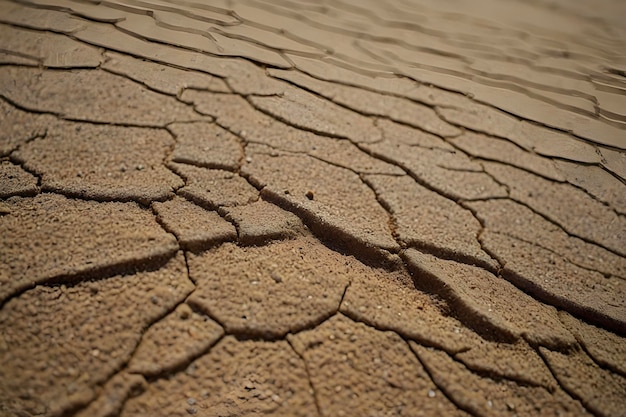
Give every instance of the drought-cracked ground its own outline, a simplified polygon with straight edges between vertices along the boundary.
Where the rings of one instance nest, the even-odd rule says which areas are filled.
[[[626,3],[616,0],[589,1],[281,0],[15,0],[0,0],[0,416],[224,416],[247,415],[360,416],[513,416],[626,416]]]

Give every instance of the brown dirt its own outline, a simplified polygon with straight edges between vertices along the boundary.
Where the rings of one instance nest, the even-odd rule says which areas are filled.
[[[625,3],[615,0],[567,2],[389,0],[385,1],[219,0],[209,2],[117,0],[96,3],[60,0],[0,0],[0,412],[0,416],[315,416],[626,416],[626,69],[623,57]]]

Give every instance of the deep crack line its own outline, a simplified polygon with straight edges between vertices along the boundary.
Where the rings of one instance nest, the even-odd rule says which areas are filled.
[[[580,235],[572,232],[566,228],[556,220],[552,219],[552,218],[523,201],[513,198],[509,198],[510,200],[523,206],[532,211],[534,214],[539,216],[551,224],[555,226],[564,233],[569,236],[577,238],[583,241],[588,244],[596,246],[614,254],[615,255],[623,258],[625,255],[619,252],[612,248],[606,246],[601,243]]]
[[[428,375],[431,381],[444,396],[453,404],[461,410],[465,411],[470,415],[476,417],[481,417],[477,414],[469,407],[456,400],[456,399],[439,380],[434,374],[431,369],[429,364],[421,358],[406,339],[403,339],[405,342],[408,348],[417,360]]]
[[[308,363],[305,359],[303,355],[299,353],[297,349],[293,346],[292,338],[288,335],[285,339],[289,345],[291,349],[300,359],[304,366],[307,377],[309,387],[314,400],[315,405],[318,417],[321,417],[325,415],[322,410],[320,403],[319,395],[314,385],[312,380],[310,367]]]
[[[532,245],[552,253],[566,260],[570,263],[582,269],[589,270],[587,271],[600,273],[606,277],[608,273],[593,268],[576,262],[575,259],[570,259],[570,257],[563,254],[557,251],[546,246],[540,244],[536,242],[521,238],[512,234],[501,232],[491,231],[491,233],[500,234],[527,244]],[[610,274],[611,276],[619,279],[626,280],[626,276],[622,276],[613,274]],[[486,227],[484,230],[485,231],[489,230]],[[495,255],[491,255],[492,257]]]
[[[378,118],[391,121],[438,137],[442,139],[459,136],[457,135],[443,135],[436,129],[430,129],[416,123],[412,123],[400,117],[395,117],[384,112],[368,111],[363,109],[359,109],[333,97],[329,94],[325,94],[312,87],[307,86],[304,82],[300,83],[292,80],[287,77],[282,77],[274,72],[270,76],[275,79],[283,81],[296,88],[310,93],[319,98],[359,115],[374,119]],[[422,105],[431,110],[435,111],[435,106],[422,103],[403,96],[392,94],[385,94],[379,91],[348,85],[349,87],[380,95],[383,97],[389,97],[407,101]],[[280,118],[279,120],[286,124],[302,129],[307,129],[296,125],[291,122]],[[440,121],[453,127],[453,125],[447,121],[436,112],[435,113]],[[272,116],[269,112],[251,103],[257,110]],[[324,82],[329,82],[318,78],[312,77],[316,80]],[[320,133],[318,132],[312,132],[321,135],[327,135],[327,132]],[[277,119],[280,116],[273,116]],[[338,83],[345,86],[347,84]],[[337,138],[345,138],[343,137],[337,136]]]

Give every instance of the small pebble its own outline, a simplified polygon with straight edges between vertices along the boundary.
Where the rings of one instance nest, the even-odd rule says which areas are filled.
[[[196,365],[192,363],[186,368],[184,372],[188,375],[191,376],[195,374],[196,370]]]
[[[191,316],[192,312],[191,308],[186,304],[182,304],[179,308],[178,310],[179,312],[179,318],[182,320],[186,320]]]

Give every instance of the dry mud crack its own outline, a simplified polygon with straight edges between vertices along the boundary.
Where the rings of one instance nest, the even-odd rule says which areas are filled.
[[[368,416],[626,416],[626,62],[624,58],[626,6],[618,0],[567,2],[481,0],[477,2],[248,0],[199,2],[177,0],[0,0],[0,416],[233,416],[237,415]]]

